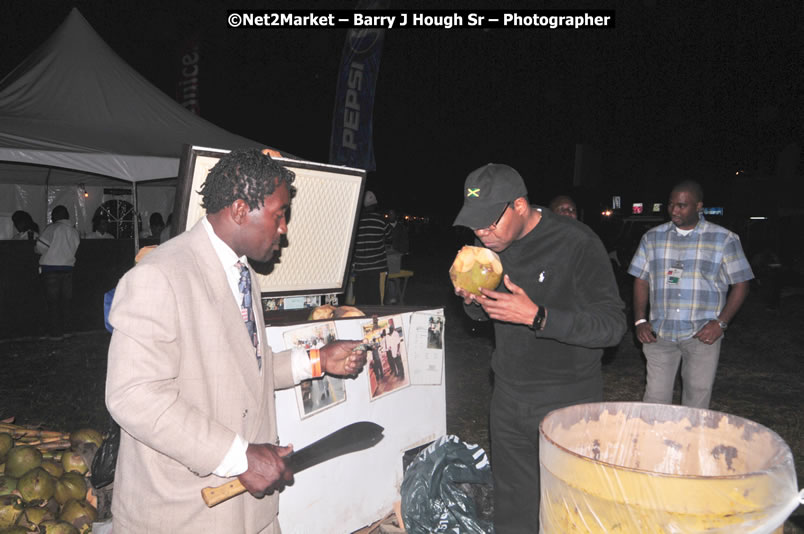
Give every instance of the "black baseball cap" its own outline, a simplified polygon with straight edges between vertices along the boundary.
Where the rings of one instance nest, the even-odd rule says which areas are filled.
[[[463,193],[464,199],[464,204],[452,226],[465,226],[474,230],[488,227],[500,216],[506,205],[520,197],[527,196],[527,190],[521,175],[512,167],[502,164],[489,163],[469,174],[465,181]]]

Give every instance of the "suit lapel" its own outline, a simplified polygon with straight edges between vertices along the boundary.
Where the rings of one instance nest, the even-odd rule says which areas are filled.
[[[193,251],[197,265],[203,276],[209,294],[219,318],[224,333],[231,347],[231,364],[239,370],[243,377],[245,383],[257,399],[262,398],[264,387],[264,382],[257,365],[254,347],[249,336],[238,305],[234,299],[225,274],[207,234],[200,221],[193,228]],[[257,325],[262,355],[266,355],[264,326],[261,317],[261,303],[258,290],[257,295],[253,298],[255,315],[260,315]],[[267,372],[266,368],[267,362],[263,361],[263,372]]]

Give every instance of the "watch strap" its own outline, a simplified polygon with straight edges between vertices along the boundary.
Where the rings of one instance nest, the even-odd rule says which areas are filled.
[[[544,324],[546,315],[546,311],[544,306],[539,306],[538,310],[531,325],[531,329],[536,330],[541,330],[544,328]]]

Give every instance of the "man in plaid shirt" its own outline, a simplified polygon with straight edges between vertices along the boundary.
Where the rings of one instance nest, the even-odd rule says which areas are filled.
[[[675,186],[671,192],[668,208],[671,221],[651,229],[643,237],[628,270],[634,277],[634,308],[636,333],[647,360],[647,384],[643,402],[671,404],[676,374],[680,363],[683,386],[682,405],[708,409],[724,332],[746,298],[753,274],[736,234],[702,218],[703,195],[700,185],[691,181],[684,181]],[[650,300],[650,321],[645,313]]]

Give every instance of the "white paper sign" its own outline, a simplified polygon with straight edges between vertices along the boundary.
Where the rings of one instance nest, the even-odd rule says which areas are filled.
[[[411,383],[418,385],[436,385],[441,384],[443,372],[444,344],[444,329],[445,319],[443,315],[430,312],[416,312],[411,314],[408,336],[408,361],[410,373]]]

